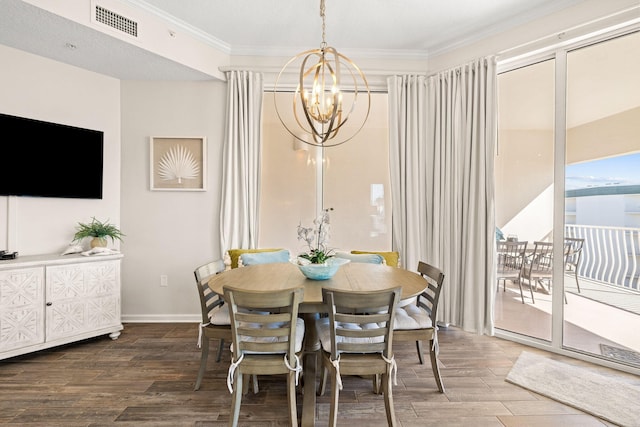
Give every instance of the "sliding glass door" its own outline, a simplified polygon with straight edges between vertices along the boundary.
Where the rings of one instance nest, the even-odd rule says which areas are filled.
[[[553,242],[554,147],[554,84],[555,60],[549,59],[528,66],[501,73],[498,77],[498,101],[499,105],[498,136],[495,163],[496,203],[496,230],[498,239],[523,241],[527,243],[522,259],[534,254],[537,242]],[[509,279],[498,276],[499,281],[494,310],[496,327],[537,339],[551,341],[551,325],[552,293],[549,286],[552,280],[531,275],[528,279],[513,277]]]
[[[499,112],[499,136],[496,154],[496,239],[528,240],[528,248],[523,254],[524,264],[521,277],[499,282],[494,313],[499,334],[514,334],[539,345],[570,351],[608,363],[640,368],[640,282],[640,36],[637,32],[588,42],[551,52],[546,57],[504,69],[498,76]],[[535,241],[549,242],[553,246],[552,273],[532,281],[525,273],[539,255],[535,250]]]
[[[622,36],[568,52],[567,57],[567,101],[565,197],[565,235],[575,238],[574,247],[579,253],[569,256],[564,277],[568,303],[564,306],[563,346],[613,361],[640,367],[640,286],[638,277],[640,268],[640,32]]]

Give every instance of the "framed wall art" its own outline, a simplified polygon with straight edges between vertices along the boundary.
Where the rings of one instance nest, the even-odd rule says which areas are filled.
[[[207,174],[206,155],[206,137],[150,137],[150,189],[157,191],[206,191]]]

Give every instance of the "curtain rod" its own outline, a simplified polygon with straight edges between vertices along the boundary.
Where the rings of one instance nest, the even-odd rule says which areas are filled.
[[[282,68],[274,66],[259,66],[251,65],[247,66],[237,65],[218,66],[218,70],[222,72],[231,71],[250,71],[268,73],[274,73],[276,74],[280,72]],[[422,75],[426,76],[428,72],[416,71],[394,70],[372,70],[367,70],[365,75],[380,76],[403,75],[409,74],[414,75]],[[291,71],[286,74],[297,74],[297,72]]]
[[[583,39],[594,36],[604,31],[611,31],[635,25],[640,21],[638,14],[640,10],[640,5],[638,5],[574,26],[513,47],[508,48],[501,51],[496,54],[498,60],[508,59],[554,49],[560,46],[573,44]],[[607,21],[615,21],[608,24]]]

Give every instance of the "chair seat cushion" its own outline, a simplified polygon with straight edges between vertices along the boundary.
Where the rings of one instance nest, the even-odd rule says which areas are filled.
[[[394,330],[402,330],[421,329],[432,328],[432,323],[429,314],[423,309],[413,304],[409,304],[402,307],[397,307],[396,310],[394,324]]]
[[[316,325],[318,336],[324,351],[331,352],[332,347],[331,342],[331,330],[329,318],[323,318],[316,320]],[[383,342],[384,337],[361,338],[336,336],[337,343],[358,343],[367,342],[376,343]],[[360,325],[339,322],[340,327],[347,329],[367,329],[379,328],[380,326],[371,323],[370,328],[365,325],[361,328]]]
[[[288,250],[283,250],[276,251],[263,252],[255,253],[245,253],[240,255],[238,265],[239,267],[243,266],[247,266],[260,264],[277,263],[289,262],[290,258],[290,254]]]
[[[230,317],[228,308],[225,304],[220,306],[217,306],[210,310],[208,314],[211,323],[215,325],[230,325]]]
[[[217,306],[210,310],[208,314],[209,319],[211,324],[218,325],[230,325],[230,316],[227,304],[221,306]],[[250,310],[244,309],[239,310],[245,312],[250,312]],[[259,313],[264,313],[259,311],[253,311]]]
[[[305,328],[304,320],[301,318],[296,318],[295,352],[301,352],[303,343]],[[263,342],[279,342],[286,341],[288,337],[287,336],[275,337],[249,337],[243,336],[242,341]],[[254,354],[258,352],[245,351],[245,353],[250,354]],[[277,325],[273,325],[273,327],[277,327]]]

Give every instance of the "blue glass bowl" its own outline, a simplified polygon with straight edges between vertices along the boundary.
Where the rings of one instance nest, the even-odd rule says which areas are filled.
[[[300,270],[308,279],[315,280],[327,280],[333,277],[338,270],[340,266],[344,265],[350,262],[350,259],[336,258],[330,258],[323,264],[313,264],[303,259],[299,259],[294,262]]]

